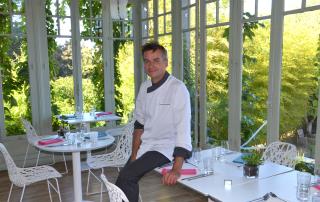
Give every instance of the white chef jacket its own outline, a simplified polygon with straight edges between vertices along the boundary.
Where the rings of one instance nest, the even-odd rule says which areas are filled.
[[[137,154],[137,159],[146,152],[149,151],[157,151],[166,156],[169,160],[173,160],[173,154],[175,147],[181,147],[189,151],[192,151],[191,138],[191,119],[190,96],[188,91],[184,83],[174,77],[169,75],[165,82],[160,86],[151,92],[147,92],[147,89],[153,85],[150,80],[145,81],[141,86],[137,97],[134,115],[135,120],[144,126],[144,131],[141,137],[142,142]]]

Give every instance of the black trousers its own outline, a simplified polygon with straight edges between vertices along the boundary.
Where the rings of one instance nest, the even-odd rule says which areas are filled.
[[[144,154],[139,158],[134,161],[130,161],[130,158],[128,161],[121,171],[120,172],[116,182],[116,184],[126,195],[130,202],[138,202],[139,196],[139,185],[138,183],[141,178],[148,172],[160,166],[170,162],[170,160],[162,154],[156,151],[149,151]]]

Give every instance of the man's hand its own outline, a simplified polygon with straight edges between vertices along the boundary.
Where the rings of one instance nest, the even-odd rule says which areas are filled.
[[[162,183],[166,185],[172,185],[176,184],[176,183],[180,176],[180,173],[176,171],[172,170],[168,172],[163,176],[162,181]]]
[[[184,158],[182,157],[176,156],[174,162],[172,169],[164,175],[162,179],[162,183],[166,185],[172,185],[176,184],[176,183],[180,176],[180,171],[182,167],[184,160]]]

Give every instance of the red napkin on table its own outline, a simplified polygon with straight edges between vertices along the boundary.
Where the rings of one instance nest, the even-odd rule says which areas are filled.
[[[98,112],[100,113],[96,113],[96,117],[104,116],[105,115],[109,115],[113,113],[111,112]]]
[[[181,175],[193,175],[197,174],[197,169],[193,168],[189,168],[191,169],[181,169],[180,172]],[[163,168],[161,172],[162,174],[163,175],[164,175],[169,171],[172,169],[164,168]]]
[[[38,143],[40,145],[47,145],[56,143],[64,141],[62,138],[54,138],[56,139],[43,140],[39,140]]]

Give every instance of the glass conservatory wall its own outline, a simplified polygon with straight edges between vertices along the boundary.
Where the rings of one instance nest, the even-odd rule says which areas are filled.
[[[20,120],[21,117],[25,117],[31,120],[30,99],[30,89],[28,67],[27,42],[26,37],[26,23],[24,1],[22,0],[0,0],[0,45],[0,74],[1,78],[0,93],[0,136],[10,136],[24,133],[22,124]]]
[[[285,16],[284,20],[283,54],[282,58],[283,62],[282,72],[280,112],[280,130],[281,138],[295,143],[305,156],[314,158],[317,115],[319,84],[318,80],[319,76],[320,26],[320,10]],[[298,135],[298,130],[302,130],[302,133]]]

